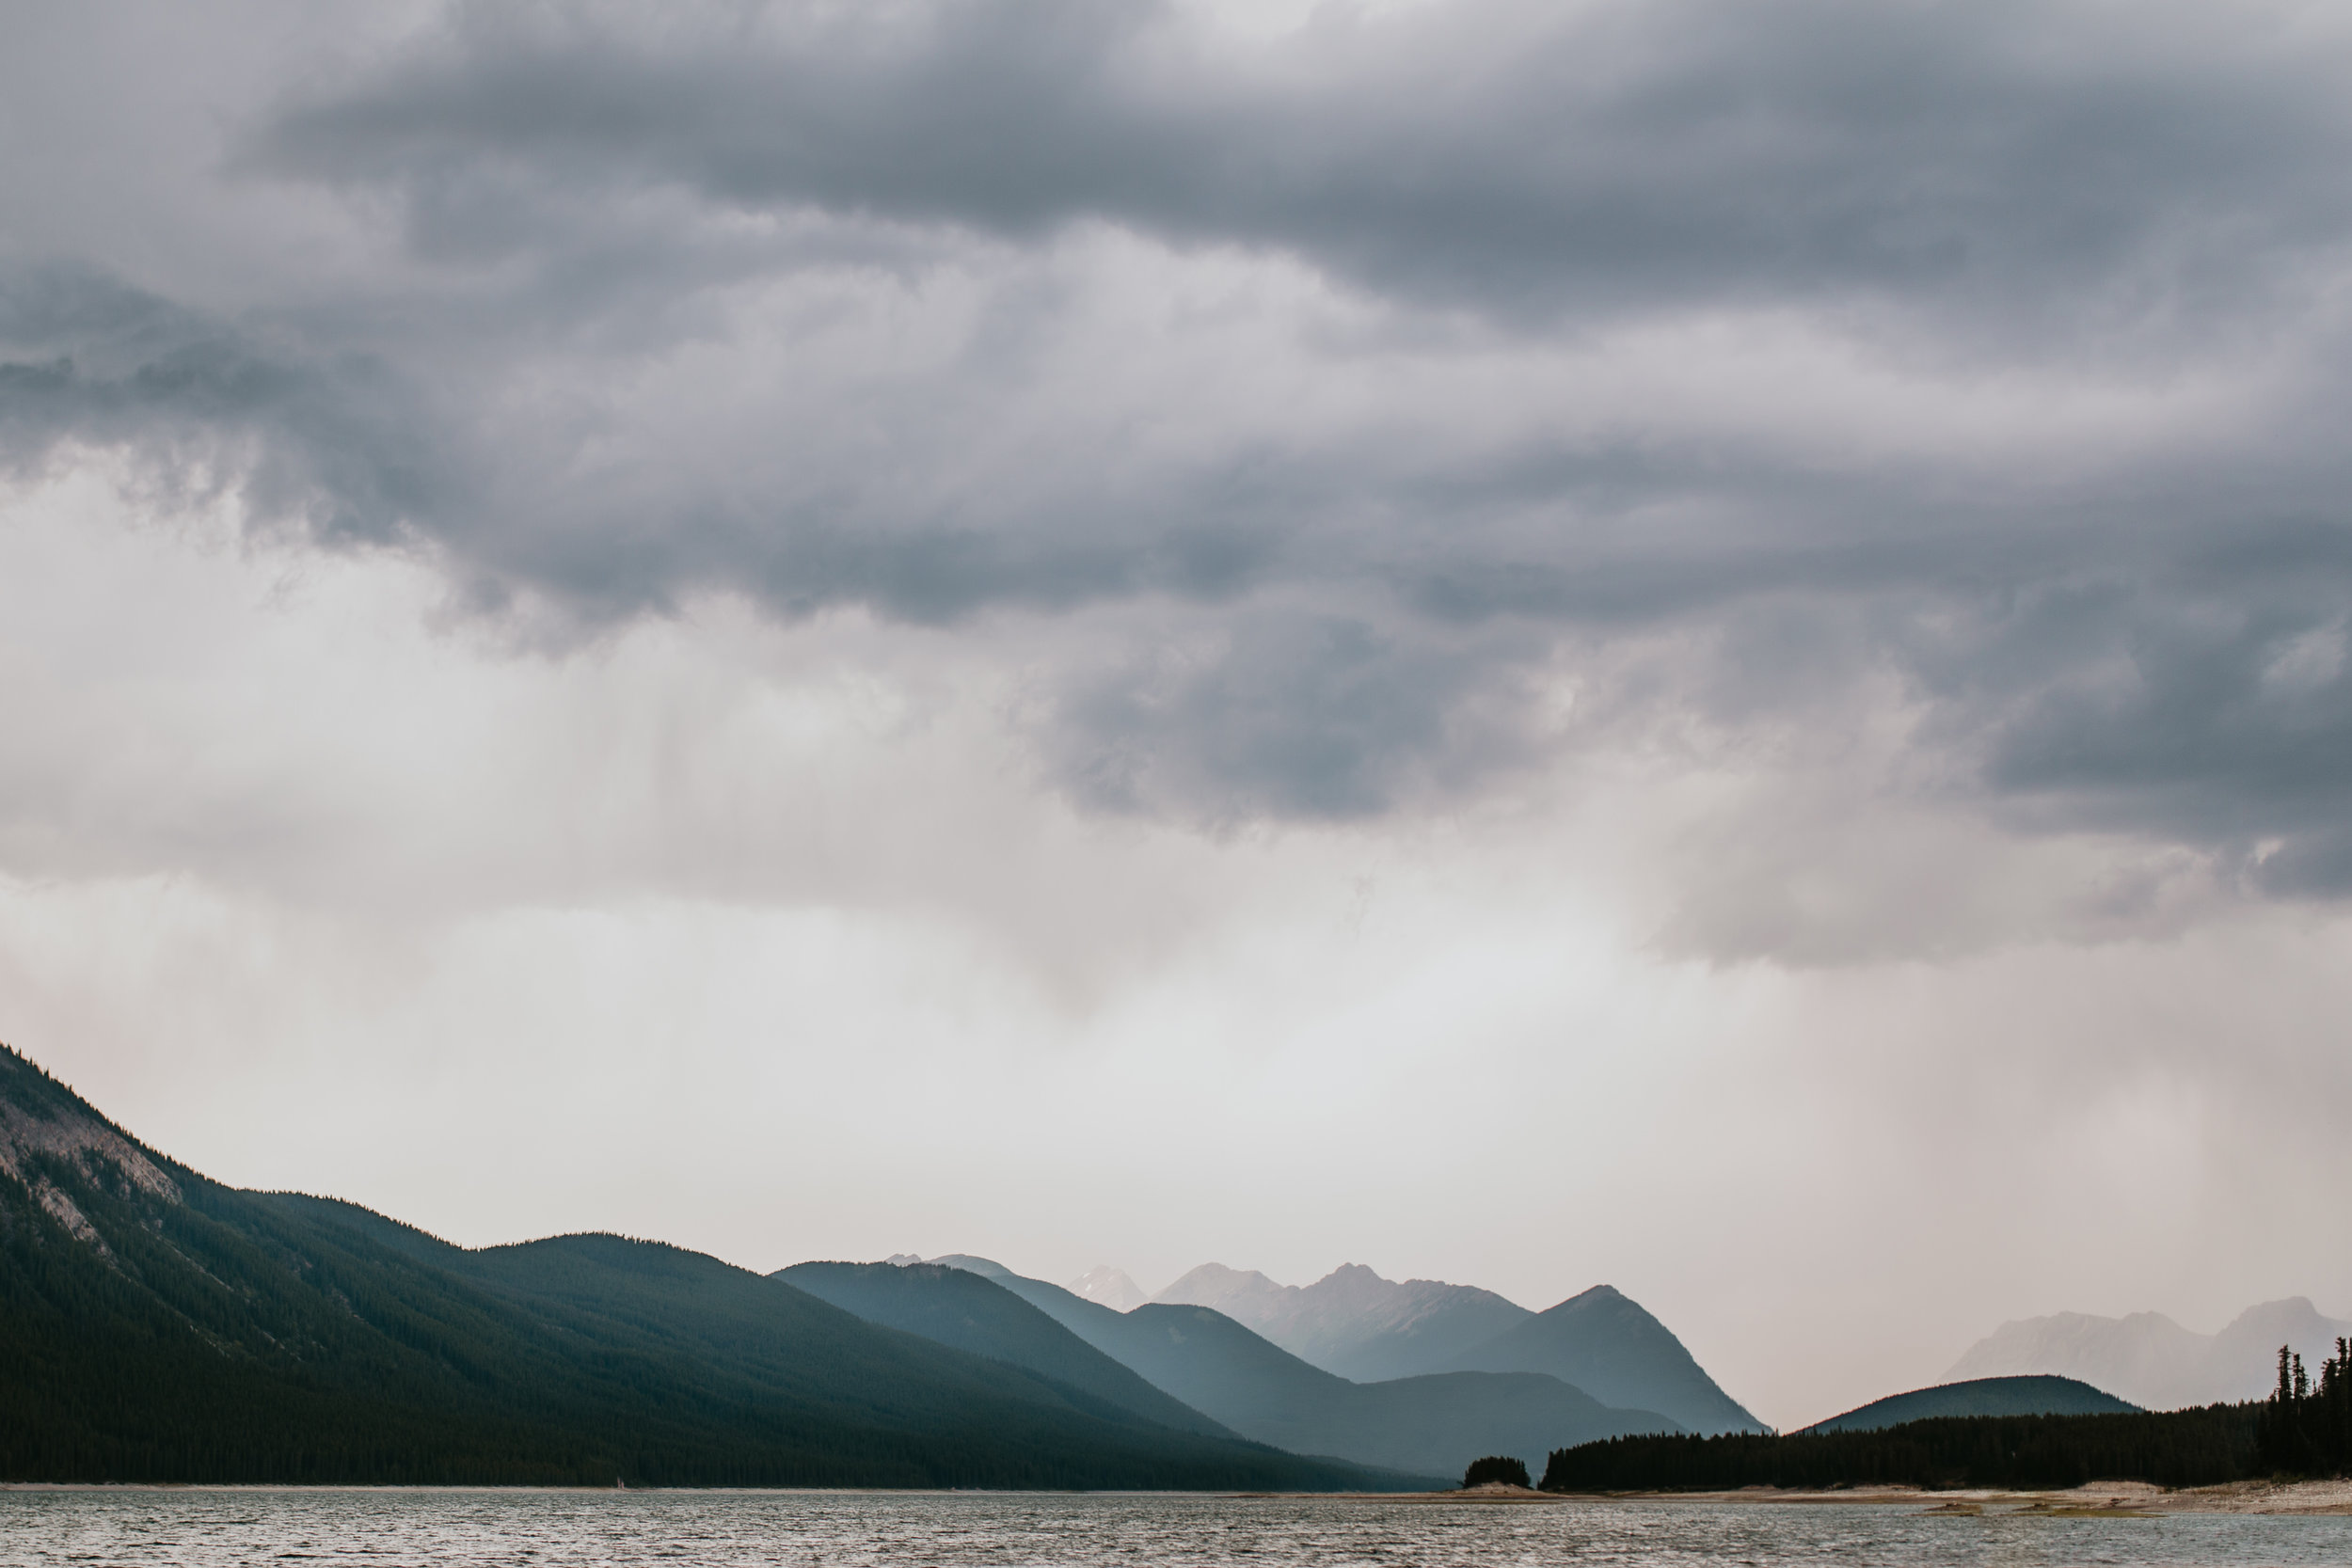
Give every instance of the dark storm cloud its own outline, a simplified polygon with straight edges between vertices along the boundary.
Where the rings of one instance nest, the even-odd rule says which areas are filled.
[[[423,434],[432,421],[412,392],[382,364],[350,355],[329,365],[277,355],[229,325],[129,287],[85,266],[54,263],[0,268],[0,461],[22,471],[38,467],[65,443],[124,451],[139,461],[149,483],[178,493],[238,491],[261,524],[296,523],[333,542],[392,543],[412,521],[449,515],[453,499],[449,457]]]
[[[1984,779],[2015,811],[2217,847],[2249,883],[2279,894],[2352,891],[2352,529],[2340,519],[2325,526],[2245,526],[2234,546],[2132,572],[2111,571],[2018,586],[1966,626],[1963,647],[1924,653],[1917,661],[1946,703],[1945,721],[1961,728],[1985,761]]]
[[[1280,247],[1369,285],[1487,310],[1800,300],[1851,307],[1879,299],[1962,307],[1995,330],[2025,317],[2076,336],[2183,311],[2233,313],[2306,247],[2340,245],[2352,212],[2343,39],[2309,36],[2287,13],[2010,4],[1884,6],[1851,0],[1548,7],[1486,0],[1378,15],[1332,7],[1293,39],[1251,54],[1220,47],[1172,7],[1145,0],[989,0],[937,6],[726,10],[702,24],[632,27],[596,11],[466,8],[430,45],[278,120],[255,150],[262,161],[333,181],[397,183],[444,232],[469,187],[523,166],[562,184],[675,183],[733,207],[813,207],[1023,236],[1092,217],[1178,239]]]
[[[20,464],[73,440],[136,451],[156,470],[233,483],[328,538],[424,541],[485,607],[534,594],[592,626],[726,591],[789,616],[851,604],[983,640],[1000,612],[1067,618],[1071,651],[1042,675],[1050,754],[1075,794],[1099,806],[1201,818],[1364,816],[1457,792],[1592,728],[1692,707],[1721,722],[1847,722],[1892,671],[1956,776],[2022,825],[2115,829],[2208,848],[2273,892],[2352,890],[2352,682],[2342,649],[2352,586],[2340,410],[2352,382],[2338,305],[2352,252],[2352,33],[2309,8],[1820,1],[1327,8],[1298,30],[1254,43],[1174,5],[976,0],[865,7],[731,6],[645,18],[617,7],[460,7],[402,46],[315,71],[246,108],[222,157],[233,182],[395,215],[400,252],[268,319],[170,304],[80,267],[23,270],[0,296],[0,438]],[[1122,376],[1181,338],[1096,341],[1107,232],[1203,266],[1232,254],[1334,281],[1354,325],[1239,337],[1208,392]],[[1712,424],[1671,398],[1546,422],[1548,390],[1614,374],[1574,357],[1607,334],[1730,321],[1796,323],[1816,348]],[[824,346],[846,287],[883,288],[895,311],[963,288],[971,317],[954,352],[892,370],[890,334]],[[2127,411],[2057,457],[2027,419],[1975,431],[1968,401],[2064,411],[2077,395],[2215,386],[2207,420]],[[1391,397],[1360,419],[1246,404],[1258,355],[1307,386]],[[1841,356],[1920,394],[1911,409],[1810,379]],[[1632,638],[1683,650],[1623,692],[1592,689]],[[1565,732],[1539,689],[1564,663],[1586,684]],[[1481,384],[1472,367],[1500,357],[1558,373]]]

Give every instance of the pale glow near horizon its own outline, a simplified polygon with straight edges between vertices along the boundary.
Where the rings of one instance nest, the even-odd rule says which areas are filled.
[[[809,1258],[972,1251],[1052,1280],[1109,1261],[1157,1286],[1209,1259],[1306,1284],[1342,1262],[1481,1285],[1537,1308],[1606,1280],[1664,1317],[1735,1396],[1784,1427],[1930,1380],[2000,1320],[2050,1310],[2164,1310],[2208,1329],[2258,1298],[2345,1290],[2295,1238],[2327,1205],[2262,1196],[2328,1145],[2325,1112],[2290,1109],[2280,1142],[2261,1083],[2211,1069],[2193,1001],[2220,976],[2261,972],[2265,1007],[2228,1010],[2275,1053],[2324,1052],[2345,933],[2339,923],[2266,920],[2153,943],[2024,946],[1935,967],[1909,960],[1810,974],[1671,957],[1628,920],[1629,833],[1671,834],[1639,783],[1586,784],[1401,835],[1334,829],[1202,836],[1083,817],[1035,791],[990,727],[987,681],[861,663],[861,634],[769,629],[721,607],[566,657],[485,650],[431,626],[432,577],[389,562],[295,560],[135,522],[94,477],[17,497],[0,523],[0,616],[21,759],[46,759],[48,799],[20,771],[18,856],[40,866],[0,881],[0,946],[16,1044],[165,1152],[230,1183],[340,1195],[473,1246],[582,1228],[657,1236],[765,1271]],[[103,606],[149,630],[141,647],[70,636]],[[2123,1025],[2134,1049],[2086,1062],[2064,1045]],[[2268,1139],[2269,1164],[2232,1169],[2231,1154]]]
[[[748,1265],[968,1250],[1057,1281],[1108,1262],[1151,1284],[1211,1259],[1303,1285],[1343,1262],[1487,1287],[1534,1308],[1607,1281],[1657,1312],[1736,1398],[1784,1428],[1930,1381],[2006,1319],[2158,1309],[2201,1331],[2283,1295],[2352,1312],[2352,1264],[2327,1244],[2351,1163],[2351,572],[2341,410],[2352,401],[2352,27],[2296,4],[1760,8],[1740,0],[1289,2],[981,0],[511,7],[135,1],[24,15],[0,71],[0,1034],[162,1150],[228,1182],[338,1194],[471,1245],[592,1227],[663,1238]]]

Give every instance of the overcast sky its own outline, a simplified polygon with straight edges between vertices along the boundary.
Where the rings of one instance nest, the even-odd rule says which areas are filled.
[[[683,5],[0,5],[0,1033],[163,1149],[230,1182],[340,1194],[472,1244],[585,1227],[673,1239],[745,1264],[972,1250],[1052,1279],[1108,1261],[1152,1289],[1209,1259],[1304,1284],[1342,1262],[1489,1286],[1534,1308],[1607,1280],[1658,1311],[1736,1397],[1785,1426],[1928,1381],[2008,1317],[2158,1309],[2208,1332],[2250,1302],[2296,1293],[2351,1313],[2352,1053],[2352,15],[2340,6],[2035,0],[924,1]]]

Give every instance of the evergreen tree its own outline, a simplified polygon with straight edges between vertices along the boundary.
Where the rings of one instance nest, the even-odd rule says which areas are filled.
[[[1463,1490],[1491,1482],[1502,1482],[1524,1488],[1531,1486],[1529,1473],[1523,1461],[1511,1456],[1489,1456],[1475,1460],[1469,1466],[1462,1483]]]
[[[2314,1383],[2299,1355],[2284,1345],[2279,1351],[2277,1386],[2262,1407],[2256,1445],[2263,1465],[2274,1473],[2295,1475],[2343,1475],[2352,1468],[2352,1342],[2339,1338],[2333,1354],[2323,1361]]]
[[[1613,1438],[1553,1451],[1541,1485],[1561,1492],[1733,1490],[1753,1485],[1814,1488],[1856,1485],[2069,1487],[2098,1480],[2139,1480],[2165,1486],[2204,1485],[2241,1480],[2275,1466],[2259,1451],[2267,1413],[2263,1403],[2169,1412],[2071,1416],[1993,1416],[1930,1418],[1882,1429],[1788,1434],[1660,1435]]]

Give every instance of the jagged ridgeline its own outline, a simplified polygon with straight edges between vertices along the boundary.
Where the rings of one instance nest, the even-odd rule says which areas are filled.
[[[1622,1437],[1554,1450],[1541,1482],[1543,1490],[1570,1493],[1733,1490],[1750,1486],[1802,1488],[1872,1485],[1936,1487],[2065,1488],[2110,1479],[2142,1481],[2164,1486],[2211,1485],[2270,1473],[2256,1443],[2264,1405],[2249,1403],[2163,1413],[1955,1417],[1919,1420],[1884,1428],[1759,1435]]]
[[[785,1284],[679,1248],[600,1234],[468,1251],[346,1202],[227,1188],[146,1148],[22,1056],[0,1046],[0,1481],[951,1486],[1331,1489],[1371,1485],[1362,1472],[1212,1433],[1171,1430],[1086,1389],[866,1322]]]

